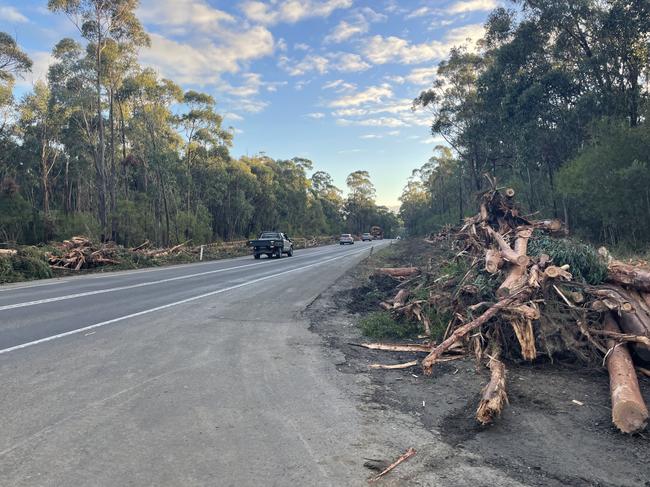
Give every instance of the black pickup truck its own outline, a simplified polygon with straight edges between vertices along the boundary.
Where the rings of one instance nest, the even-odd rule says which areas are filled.
[[[247,243],[253,248],[253,254],[255,259],[260,259],[261,255],[265,254],[269,258],[274,257],[281,258],[283,254],[287,254],[289,256],[293,256],[293,242],[287,235],[279,232],[263,232],[257,240],[252,240]]]

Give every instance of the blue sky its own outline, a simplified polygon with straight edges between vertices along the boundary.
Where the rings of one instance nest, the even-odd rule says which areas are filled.
[[[308,157],[318,169],[329,171],[342,189],[347,175],[354,170],[368,170],[376,186],[378,203],[394,206],[412,170],[426,162],[437,142],[429,133],[429,114],[410,110],[411,101],[434,80],[436,64],[445,57],[451,47],[481,37],[483,22],[499,1],[495,0],[140,0],[139,16],[152,39],[152,48],[142,50],[139,60],[187,89],[193,88],[215,95],[226,125],[235,128],[234,156],[263,152],[274,158]],[[65,16],[48,13],[46,0],[23,0],[19,2],[0,0],[0,30],[12,34],[35,61],[34,71],[17,85],[17,97],[46,73],[52,47],[60,38],[77,35]]]

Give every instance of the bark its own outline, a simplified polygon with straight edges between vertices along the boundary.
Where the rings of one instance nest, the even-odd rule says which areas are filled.
[[[617,261],[613,261],[609,266],[607,280],[614,283],[631,287],[644,292],[650,292],[650,270],[644,269]]]
[[[402,268],[377,268],[375,273],[379,274],[386,275],[397,278],[400,277],[410,277],[420,273],[419,269],[415,267],[404,267]]]
[[[401,289],[397,294],[393,300],[393,307],[396,308],[400,307],[404,305],[409,295],[409,290],[405,289]]]
[[[625,344],[618,344],[613,338],[607,341],[610,351],[607,360],[607,367],[609,372],[612,409],[612,421],[618,429],[625,433],[633,433],[642,431],[646,426],[648,418],[648,410],[640,393],[638,380],[630,354]],[[604,330],[615,333],[620,331],[613,316],[609,312],[604,318]]]
[[[486,385],[482,391],[481,399],[476,414],[477,421],[484,425],[491,423],[494,419],[500,415],[503,408],[508,402],[506,390],[506,370],[504,364],[497,357],[492,357],[488,365],[491,372],[491,377],[490,382]]]
[[[503,264],[503,260],[499,251],[494,249],[488,249],[486,253],[485,261],[485,270],[490,273],[493,274],[497,273]]]
[[[511,294],[515,290],[526,284],[526,272],[527,266],[530,260],[526,254],[528,241],[532,235],[532,228],[521,227],[517,229],[517,237],[515,241],[515,248],[511,249],[498,233],[493,232],[499,244],[502,249],[502,256],[512,264],[505,279],[497,291],[497,297],[503,297]],[[506,258],[504,252],[505,251],[514,253],[515,258]]]

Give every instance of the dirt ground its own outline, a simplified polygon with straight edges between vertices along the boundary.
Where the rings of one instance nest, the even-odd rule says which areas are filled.
[[[508,393],[510,404],[500,419],[488,427],[480,427],[473,418],[481,388],[489,380],[489,371],[468,359],[437,365],[431,378],[423,376],[419,367],[406,370],[369,370],[370,363],[399,363],[414,360],[414,354],[374,351],[353,345],[365,341],[356,323],[366,307],[358,301],[363,297],[365,278],[370,270],[363,263],[354,273],[345,277],[316,300],[306,312],[314,332],[320,334],[329,346],[343,354],[346,360],[336,365],[341,373],[363,375],[371,381],[373,393],[364,399],[379,409],[390,409],[410,416],[437,440],[445,443],[445,448],[422,452],[430,458],[419,459],[420,468],[444,471],[446,467],[460,460],[502,472],[516,483],[532,486],[650,486],[650,431],[633,437],[621,434],[611,425],[608,377],[604,369],[591,369],[547,362],[525,365],[508,364]],[[643,378],[640,385],[646,401],[650,405],[650,380]],[[486,480],[484,484],[474,481],[472,485],[496,485]]]

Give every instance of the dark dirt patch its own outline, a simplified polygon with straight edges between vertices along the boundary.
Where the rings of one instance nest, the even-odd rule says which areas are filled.
[[[489,377],[487,369],[477,368],[473,360],[465,359],[438,365],[431,377],[424,377],[419,368],[397,371],[372,371],[367,368],[370,363],[398,363],[413,360],[415,354],[383,352],[364,349],[352,344],[365,341],[356,325],[360,316],[353,310],[368,311],[362,307],[348,309],[350,302],[362,298],[365,291],[362,286],[370,272],[363,263],[357,271],[341,280],[312,304],[306,313],[312,324],[312,330],[320,334],[328,344],[344,353],[346,362],[337,364],[337,369],[344,373],[369,374],[375,387],[374,394],[366,399],[380,408],[393,408],[417,417],[426,428],[435,432],[458,453],[471,453],[479,456],[478,463],[500,470],[511,478],[530,486],[650,486],[650,465],[647,461],[650,450],[650,432],[635,437],[619,434],[612,425],[607,374],[601,369],[547,363],[518,365],[508,364],[508,392],[510,403],[499,420],[489,427],[480,427],[473,418],[480,390]],[[451,458],[429,458],[426,463],[439,467],[455,460]],[[642,378],[640,384],[646,400],[650,404],[650,380]],[[581,401],[582,407],[571,400]]]

